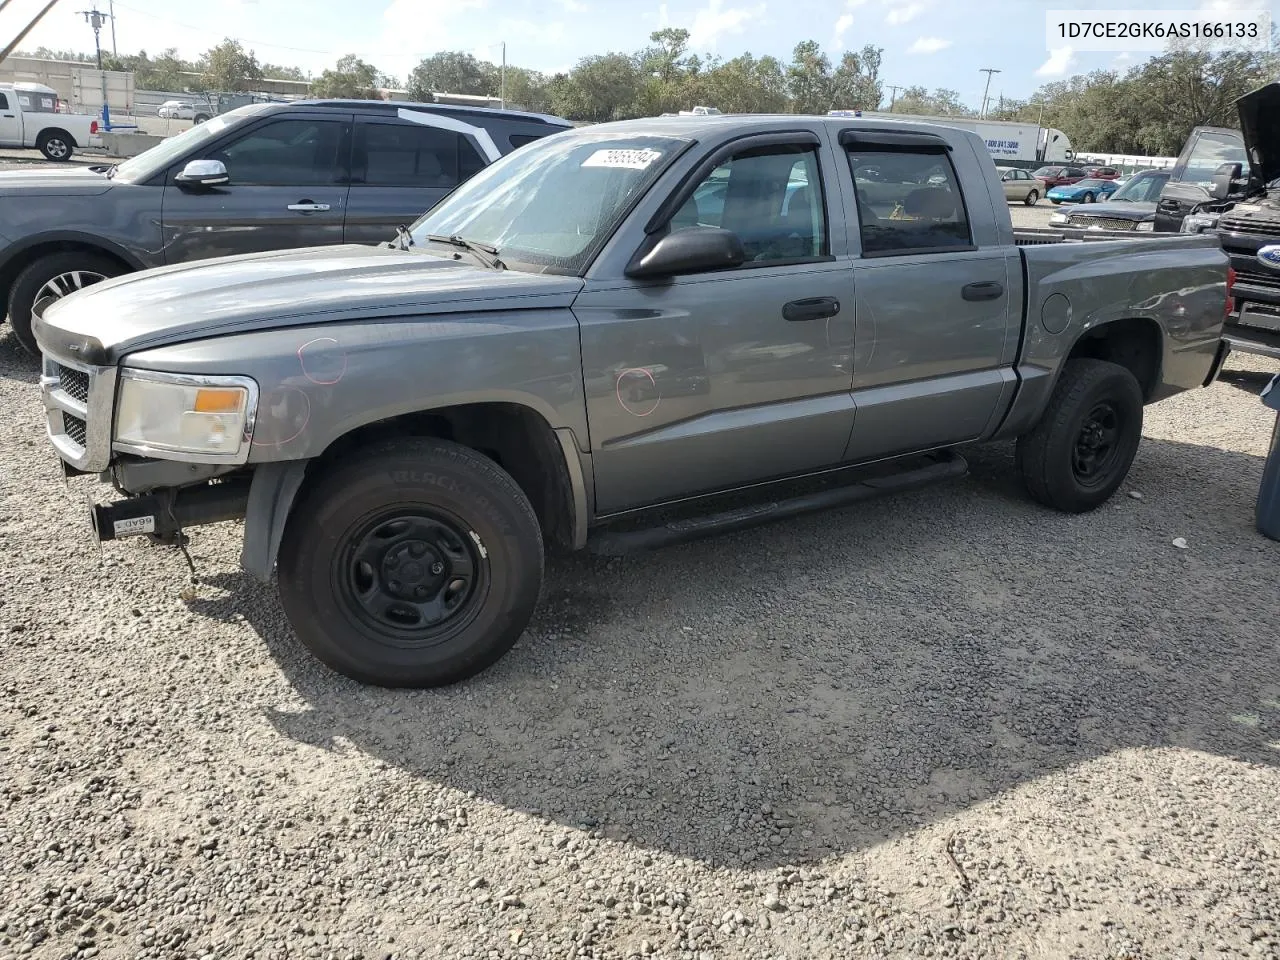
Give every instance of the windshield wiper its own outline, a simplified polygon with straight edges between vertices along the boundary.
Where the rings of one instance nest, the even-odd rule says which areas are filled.
[[[398,225],[396,229],[396,239],[386,242],[385,246],[390,249],[397,249],[406,251],[415,244],[412,236],[408,229],[403,225]]]
[[[464,249],[471,253],[474,257],[486,266],[495,269],[505,270],[506,266],[497,256],[498,252],[497,248],[490,245],[468,240],[458,235],[447,236],[439,235],[429,235],[425,238],[429,241],[441,243]]]

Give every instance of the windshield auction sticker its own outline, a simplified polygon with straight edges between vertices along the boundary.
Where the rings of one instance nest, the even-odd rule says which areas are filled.
[[[662,156],[661,152],[647,149],[602,149],[595,152],[582,163],[582,167],[594,167],[617,168],[640,170],[646,169],[656,160]]]

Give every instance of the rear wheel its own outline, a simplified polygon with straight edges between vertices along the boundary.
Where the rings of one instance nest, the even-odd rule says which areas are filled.
[[[33,355],[39,352],[32,331],[33,310],[105,279],[119,275],[125,271],[119,262],[102,255],[86,252],[67,252],[50,255],[36,260],[19,273],[12,287],[8,307],[8,318],[18,342]]]
[[[55,162],[64,162],[70,160],[74,152],[74,145],[71,136],[60,130],[43,131],[38,140],[36,146],[48,160]]]
[[[1094,194],[1090,192],[1086,192],[1083,196],[1082,201],[1087,204],[1095,203],[1095,198]]]
[[[1031,190],[1024,200],[1024,203],[1029,206],[1034,205],[1038,202],[1039,196],[1038,192],[1035,190]]]
[[[291,513],[281,547],[278,579],[283,608],[303,644],[329,667],[360,682],[391,687],[432,687],[461,681],[489,667],[515,644],[531,618],[541,587],[544,556],[540,527],[529,501],[513,479],[493,461],[459,444],[427,438],[410,438],[374,447],[323,474]]]
[[[1125,480],[1140,443],[1144,413],[1141,389],[1133,373],[1118,364],[1094,359],[1077,359],[1067,363],[1039,425],[1017,441],[1016,461],[1026,487],[1034,500],[1063,512],[1076,513],[1090,511],[1108,500]]]

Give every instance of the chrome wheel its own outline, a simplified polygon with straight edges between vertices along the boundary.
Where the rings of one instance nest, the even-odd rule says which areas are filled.
[[[49,159],[54,160],[62,160],[67,158],[70,153],[70,148],[66,141],[56,137],[46,140],[44,148],[44,152]]]
[[[40,304],[53,300],[57,300],[86,287],[108,278],[104,275],[93,271],[83,270],[75,270],[57,275],[44,284],[38,291],[35,298],[35,303]]]

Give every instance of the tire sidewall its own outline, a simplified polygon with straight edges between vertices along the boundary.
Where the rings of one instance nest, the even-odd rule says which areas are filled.
[[[505,653],[525,629],[540,592],[543,557],[540,538],[519,504],[481,476],[444,462],[426,464],[413,456],[391,456],[366,464],[364,469],[343,469],[323,479],[295,513],[286,532],[280,566],[281,597],[288,617],[313,653],[331,667],[348,676],[386,686],[420,686],[452,681],[479,671]],[[486,597],[461,631],[434,647],[406,651],[364,636],[333,587],[334,569],[361,523],[392,506],[431,505],[460,519],[462,530],[479,538]]]
[[[1126,479],[1141,442],[1143,417],[1143,402],[1137,383],[1126,369],[1117,368],[1092,384],[1083,394],[1060,435],[1053,438],[1050,454],[1057,496],[1077,509],[1091,509],[1110,499]],[[1086,418],[1096,405],[1103,400],[1112,400],[1123,419],[1119,453],[1106,482],[1095,486],[1084,486],[1076,479],[1073,460],[1075,443]]]
[[[1031,206],[1035,205],[1038,202],[1039,196],[1037,191],[1033,190],[1028,194],[1025,200],[1026,205]]]
[[[89,253],[68,253],[54,254],[37,260],[23,268],[16,278],[6,305],[6,313],[15,336],[23,347],[35,356],[39,350],[32,331],[32,319],[31,312],[34,306],[36,293],[53,277],[75,270],[99,273],[108,279],[126,272],[119,264],[104,257]]]
[[[73,154],[73,148],[68,138],[61,135],[55,134],[42,138],[39,148],[44,156],[51,162],[65,162],[70,159]],[[55,155],[51,149],[51,144],[56,142],[62,145],[63,152],[59,155]]]

